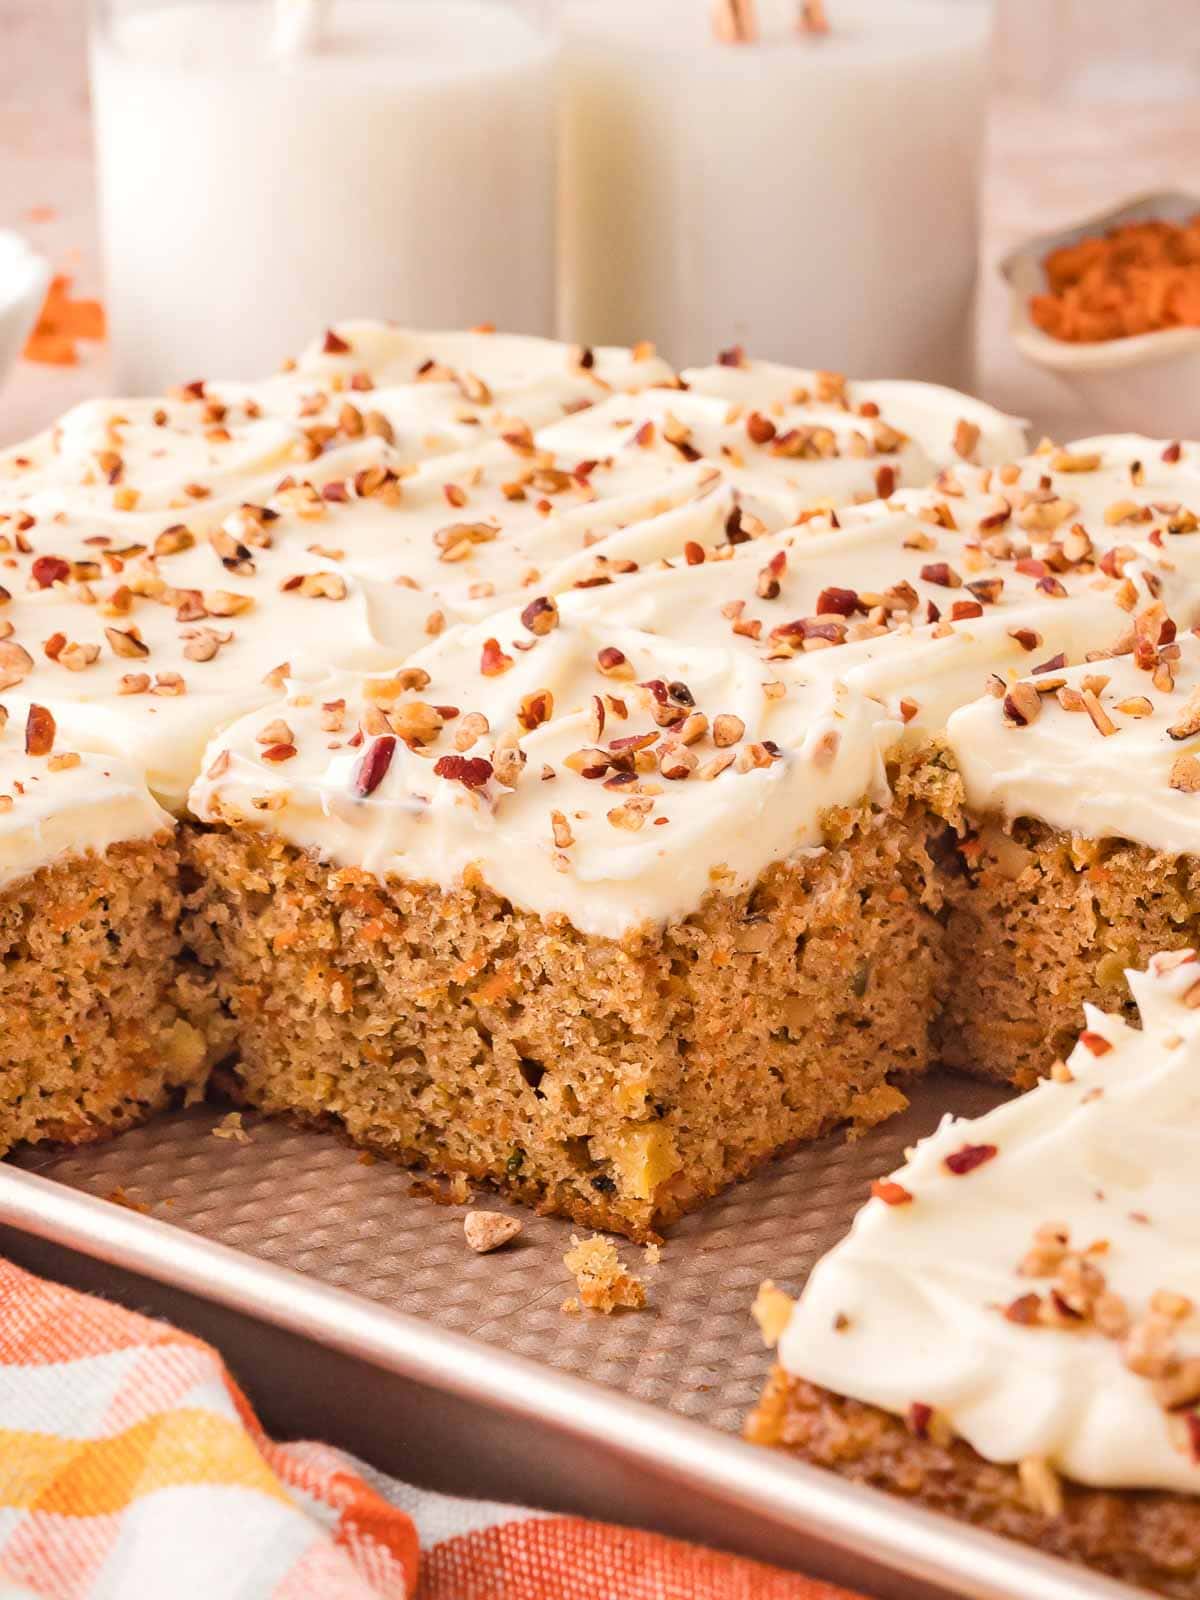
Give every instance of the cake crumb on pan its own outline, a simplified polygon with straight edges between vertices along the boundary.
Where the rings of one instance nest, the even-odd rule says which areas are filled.
[[[615,1245],[602,1235],[595,1234],[583,1240],[572,1234],[572,1248],[563,1256],[564,1263],[575,1279],[579,1292],[579,1300],[584,1308],[609,1314],[618,1309],[640,1310],[646,1303],[646,1290],[641,1280],[629,1273],[619,1256]],[[563,1309],[577,1309],[569,1301]]]

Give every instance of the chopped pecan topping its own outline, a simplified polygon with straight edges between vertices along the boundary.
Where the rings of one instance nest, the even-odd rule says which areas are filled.
[[[1085,1030],[1079,1034],[1079,1043],[1089,1050],[1093,1055],[1098,1057],[1109,1053],[1113,1048],[1110,1042],[1100,1034],[1093,1031]]]
[[[389,715],[390,726],[399,737],[411,746],[423,746],[436,740],[444,725],[444,716],[439,708],[420,701],[410,701],[394,706]]]
[[[725,748],[739,742],[745,735],[745,725],[741,718],[731,714],[720,714],[714,718],[712,726],[713,742],[719,748]]]
[[[920,575],[924,581],[938,586],[955,588],[961,586],[962,580],[960,576],[948,563],[940,562],[925,565],[921,568]]]
[[[11,688],[20,683],[33,670],[34,660],[24,648],[11,639],[0,639],[0,690]]]
[[[497,639],[489,638],[484,641],[481,651],[480,670],[482,675],[492,677],[501,675],[509,670],[513,665],[513,658],[502,651]]]
[[[385,735],[371,741],[355,768],[353,778],[353,787],[360,796],[365,798],[374,792],[382,782],[391,764],[396,748],[396,737]]]
[[[1041,698],[1036,687],[1029,683],[1019,682],[1014,684],[1005,696],[1003,702],[1004,721],[1008,727],[1026,727],[1037,719],[1041,711]]]
[[[849,618],[859,609],[860,601],[858,593],[852,589],[829,587],[822,590],[818,596],[816,606],[816,615],[834,614]]]
[[[71,578],[71,567],[68,562],[56,556],[47,555],[37,557],[33,562],[31,568],[32,579],[38,588],[47,588],[57,583],[64,583]]]
[[[525,731],[532,731],[550,719],[553,714],[554,698],[550,690],[542,689],[522,697],[516,717]]]
[[[147,657],[150,653],[149,648],[142,639],[137,629],[121,630],[114,627],[105,627],[105,635],[114,654],[124,659],[139,659]]]
[[[597,654],[596,660],[599,671],[606,676],[631,681],[635,676],[633,668],[622,651],[615,647],[601,647]]]
[[[528,631],[538,636],[544,636],[559,625],[559,611],[556,603],[552,598],[543,596],[535,599],[528,604],[521,613],[522,624]]]
[[[36,704],[30,704],[27,716],[25,734],[25,752],[31,756],[46,756],[52,751],[56,733],[56,725],[54,717],[48,709]]]
[[[994,1158],[998,1153],[997,1146],[989,1144],[967,1145],[945,1157],[944,1165],[951,1173],[957,1176],[967,1175],[980,1166]]]
[[[956,454],[970,462],[979,443],[981,435],[980,426],[960,417],[955,426],[953,444]]]

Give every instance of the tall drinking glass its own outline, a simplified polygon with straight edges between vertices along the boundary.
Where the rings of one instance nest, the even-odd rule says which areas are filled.
[[[467,326],[486,321],[516,332],[553,332],[556,47],[533,7],[499,0],[94,0],[91,62],[103,238],[116,377],[123,390],[145,391],[206,375],[249,376],[271,369],[322,326],[350,315],[392,319],[416,326]]]

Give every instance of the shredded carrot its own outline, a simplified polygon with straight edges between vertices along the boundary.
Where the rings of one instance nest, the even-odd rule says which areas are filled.
[[[31,223],[45,223],[55,220],[58,214],[55,207],[48,205],[35,205],[29,209],[26,215],[26,220]]]
[[[75,365],[79,360],[75,340],[103,340],[107,334],[103,305],[97,299],[71,299],[72,277],[60,273],[53,278],[37,322],[26,344],[24,354],[27,360],[54,365]]]
[[[1053,337],[1072,342],[1095,342],[1185,326],[1200,326],[1200,214],[1184,224],[1156,221],[1128,224],[1052,252],[1043,262],[1050,292],[1031,297],[1030,311],[1036,325]]]

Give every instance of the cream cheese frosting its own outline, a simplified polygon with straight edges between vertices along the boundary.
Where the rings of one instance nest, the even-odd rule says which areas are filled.
[[[1023,672],[1110,651],[1139,619],[1168,612],[1192,621],[1200,598],[1152,538],[1125,547],[1121,527],[1097,510],[1090,527],[1064,520],[1040,458],[976,480],[942,473],[933,489],[870,505],[821,513],[775,532],[730,523],[719,484],[588,549],[585,565],[548,561],[524,604],[552,607],[556,626],[545,638],[530,634],[521,604],[452,629],[434,646],[407,659],[422,679],[380,706],[377,687],[344,679],[324,684],[293,670],[290,703],[267,708],[264,723],[288,726],[290,753],[265,758],[258,715],[236,725],[212,744],[190,802],[197,816],[263,823],[330,860],[452,888],[468,871],[524,909],[562,912],[583,930],[615,937],[694,908],[706,885],[740,892],[770,862],[820,842],[822,810],[879,794],[879,759],[900,745],[940,736],[955,710],[976,698],[987,681],[1017,682]],[[470,753],[488,767],[502,738],[516,741],[527,762],[519,797],[486,779],[465,796],[453,766],[439,783],[441,756],[456,752],[454,718],[429,725],[428,709],[448,706],[485,724]],[[669,782],[660,775],[679,745],[671,718],[645,725],[645,683],[683,683],[703,722]],[[708,729],[718,714],[736,715],[739,746],[770,746],[769,778],[722,770],[711,787],[701,776],[720,754]],[[363,737],[396,735],[379,799],[366,808],[354,797],[356,762],[340,753],[362,725]],[[855,761],[841,747],[820,784],[792,779],[806,770],[805,752],[829,733],[832,702],[842,731],[871,730]],[[626,810],[595,803],[602,786],[629,782],[648,819],[630,829]],[[635,689],[615,692],[597,677],[597,658],[608,647],[620,651]],[[347,725],[330,740],[305,712],[306,702],[345,703]],[[588,736],[587,707],[616,692],[626,714]],[[622,740],[649,739],[636,772],[610,763]],[[520,707],[539,702],[552,709],[532,727]],[[564,766],[590,751],[588,779]],[[411,714],[426,717],[427,730],[410,737]],[[549,776],[531,784],[534,760]],[[1035,489],[1014,486],[1035,471]]]
[[[789,399],[775,403],[776,431],[755,443],[726,399],[689,395],[651,350],[584,349],[498,334],[421,334],[356,322],[327,331],[287,372],[258,384],[192,383],[161,399],[87,402],[42,437],[0,456],[0,689],[16,714],[44,703],[79,746],[129,755],[166,806],[180,811],[209,737],[277,695],[285,674],[392,668],[444,631],[530,596],[610,583],[662,558],[791,525],[811,508],[869,495],[881,470],[888,486],[924,482],[935,469],[924,449],[881,417],[851,415],[847,394],[818,402],[801,446],[787,442],[807,404],[793,398],[814,375],[793,374]],[[1009,421],[989,411],[988,437],[1005,438]]]
[[[884,743],[929,738],[995,674],[1010,682],[1035,665],[1105,651],[1135,612],[1159,600],[1184,627],[1196,617],[1189,503],[1200,499],[1195,448],[1135,439],[1097,440],[1012,461],[1020,426],[969,398],[918,384],[863,383],[726,356],[677,380],[649,348],[594,351],[484,332],[428,335],[350,322],[327,331],[285,372],[260,384],[192,383],[164,399],[90,403],[0,462],[0,694],[16,720],[44,705],[74,749],[125,755],[169,808],[180,811],[202,762],[209,771],[228,727],[232,749],[291,693],[338,678],[352,707],[371,691],[346,675],[391,673],[431,652],[446,704],[487,717],[493,743],[514,732],[511,686],[552,661],[559,706],[544,741],[594,692],[595,640],[629,631],[632,659],[703,659],[706,683],[756,689],[739,744],[776,746],[773,763],[788,766],[830,715],[864,731],[863,793],[872,792]],[[728,789],[732,816],[783,851],[814,838],[813,816],[778,777]],[[676,866],[661,865],[595,915],[613,932],[677,909]],[[583,836],[537,899],[585,922],[603,872]],[[444,843],[428,855],[430,881],[446,882],[445,862],[477,861],[477,797],[438,812]],[[523,611],[556,599],[563,625],[553,646],[521,652]],[[421,871],[422,850],[363,836],[361,855]],[[521,669],[505,683],[480,674],[481,643],[492,637]],[[534,805],[499,795],[495,815],[546,838]],[[763,856],[724,849],[722,883],[739,886]],[[351,833],[324,835],[312,820],[308,843],[355,860]],[[671,824],[702,803],[672,779]],[[653,860],[683,862],[684,851],[657,840]],[[762,781],[763,806],[745,810],[741,797]],[[265,770],[252,737],[238,767],[254,764]],[[225,804],[201,784],[195,804]],[[429,755],[404,746],[420,771]],[[490,872],[503,877],[501,840]],[[302,751],[285,787],[306,769]],[[328,795],[335,780],[308,775]]]
[[[814,425],[845,431],[848,418],[857,418],[860,430],[874,417],[884,418],[889,425],[914,439],[929,458],[941,464],[958,460],[994,467],[1022,456],[1026,450],[1025,423],[1001,415],[981,401],[939,385],[900,380],[847,381],[836,374],[800,370],[731,352],[729,359],[711,367],[687,369],[681,375],[691,392],[722,399],[748,414],[758,409],[774,420],[782,409],[791,426]]]
[[[899,732],[879,704],[787,663],[769,681],[752,654],[656,635],[591,610],[571,595],[559,611],[545,598],[449,634],[389,679],[342,676],[289,685],[288,699],[238,723],[212,745],[190,801],[198,817],[261,826],[334,862],[451,889],[471,874],[520,907],[542,914],[562,914],[587,934],[619,938],[643,924],[688,913],[707,889],[728,892],[750,885],[770,863],[821,845],[823,813],[887,793],[881,753]]]
[[[283,373],[254,384],[198,380],[160,398],[90,400],[70,410],[53,429],[0,455],[0,488],[23,499],[46,487],[73,486],[75,503],[95,510],[135,493],[142,505],[195,506],[186,486],[199,485],[210,496],[252,473],[314,458],[328,448],[364,435],[388,440],[407,462],[466,449],[511,430],[516,422],[536,428],[618,392],[675,381],[671,369],[647,346],[636,352],[606,347],[586,352],[544,339],[484,333],[420,334],[369,322],[350,322],[329,330]]]
[[[43,711],[32,719],[0,718],[0,890],[66,855],[102,854],[115,843],[149,838],[174,827],[171,817],[154,801],[137,769],[123,759],[73,751],[58,737],[52,721]]]
[[[1013,1101],[973,1121],[948,1117],[890,1178],[879,1183],[845,1239],[813,1271],[779,1341],[779,1361],[791,1374],[910,1419],[929,1408],[987,1459],[1010,1464],[1037,1457],[1078,1483],[1102,1487],[1200,1491],[1200,1266],[1192,1177],[1200,1110],[1200,967],[1194,951],[1154,958],[1150,971],[1128,974],[1142,1028],[1087,1007],[1086,1028],[1064,1071]]]
[[[967,801],[976,813],[1035,818],[1071,835],[1090,838],[1122,837],[1171,855],[1200,851],[1200,640],[1190,632],[1138,655],[1129,654],[1020,681],[1035,697],[1013,700],[1012,689],[963,707],[950,718],[946,735],[965,783]]]

